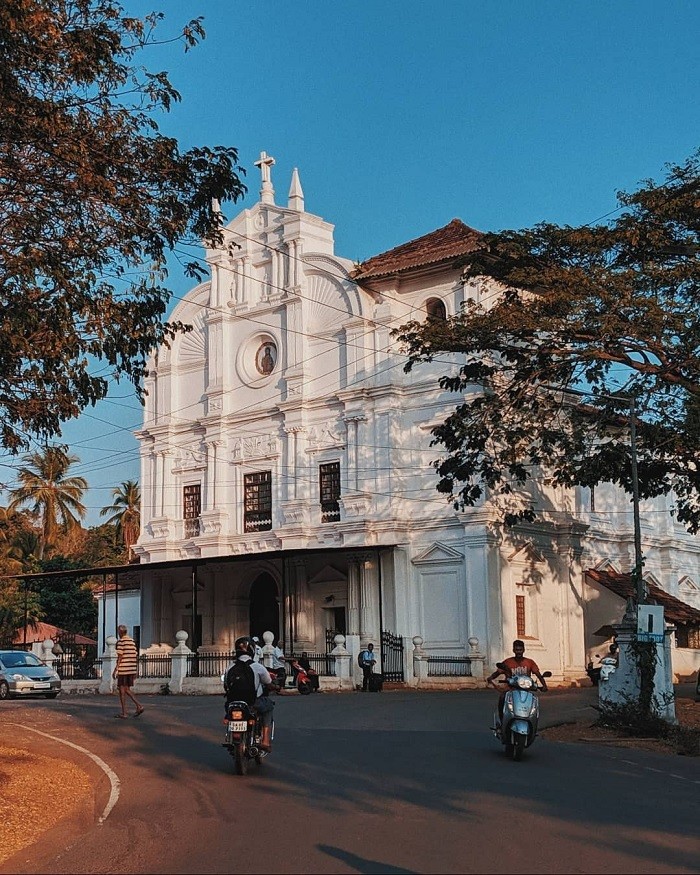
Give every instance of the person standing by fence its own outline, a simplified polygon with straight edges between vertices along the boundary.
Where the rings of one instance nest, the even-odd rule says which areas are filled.
[[[128,628],[124,625],[120,625],[117,630],[119,639],[116,645],[117,660],[113,675],[116,680],[120,699],[121,713],[115,715],[115,718],[127,719],[128,715],[127,710],[127,697],[133,701],[136,706],[135,718],[143,713],[144,709],[134,695],[132,690],[138,671],[138,650],[134,641],[128,634]]]

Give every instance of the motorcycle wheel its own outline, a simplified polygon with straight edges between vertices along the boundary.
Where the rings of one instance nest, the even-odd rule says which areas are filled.
[[[513,758],[513,753],[514,747],[511,743],[506,743],[505,746],[505,753],[508,758]]]
[[[306,683],[307,684],[303,684],[299,685],[299,693],[302,695],[307,695],[311,693],[311,688],[310,684]]]
[[[235,770],[238,775],[246,775],[248,768],[248,762],[246,745],[243,741],[240,745],[236,745],[235,752]]]
[[[526,737],[523,735],[516,735],[514,739],[514,743],[512,747],[512,756],[515,761],[521,761],[526,744]]]

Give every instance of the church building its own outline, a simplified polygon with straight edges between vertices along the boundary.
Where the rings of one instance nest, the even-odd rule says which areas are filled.
[[[593,626],[618,621],[625,595],[607,584],[634,567],[632,512],[629,496],[612,487],[565,489],[540,486],[538,520],[506,530],[490,502],[458,512],[437,490],[431,431],[464,397],[440,390],[437,378],[459,366],[459,354],[443,355],[410,371],[392,332],[406,322],[455,314],[468,298],[481,299],[490,292],[484,283],[467,282],[455,262],[478,246],[480,234],[457,219],[432,232],[358,264],[334,253],[333,224],[307,211],[299,175],[294,169],[285,206],[277,205],[272,180],[273,159],[263,152],[257,162],[262,178],[259,202],[223,227],[224,245],[205,253],[212,277],[186,294],[170,318],[192,327],[154,355],[148,366],[144,423],[140,432],[142,509],[140,538],[135,549],[141,566],[141,643],[144,648],[174,645],[176,631],[184,629],[201,652],[230,650],[237,636],[272,631],[290,651],[326,652],[339,632],[353,655],[370,640],[387,661],[390,646],[412,650],[415,635],[430,656],[458,657],[481,653],[488,668],[510,652],[513,638],[526,640],[526,653],[562,683],[580,679],[597,640]],[[700,543],[669,515],[665,498],[642,504],[645,569],[651,583],[690,608],[690,622],[700,620]]]

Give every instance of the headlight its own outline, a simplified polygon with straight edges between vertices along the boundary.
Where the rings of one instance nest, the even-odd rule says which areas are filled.
[[[520,689],[528,690],[532,688],[533,684],[532,679],[528,676],[519,676],[517,679],[517,687]]]
[[[54,671],[50,677],[50,680],[60,680],[60,676]]]
[[[17,681],[25,681],[29,680],[25,675],[21,674],[12,674],[8,677],[12,680]]]

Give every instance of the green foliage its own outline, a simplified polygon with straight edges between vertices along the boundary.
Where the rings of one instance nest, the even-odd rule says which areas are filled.
[[[154,13],[143,19],[128,16],[115,0],[3,0],[0,8],[0,311],[0,445],[13,450],[27,446],[31,434],[46,440],[60,433],[60,424],[107,395],[109,376],[129,378],[139,390],[148,354],[182,327],[162,322],[172,292],[167,283],[166,257],[184,241],[219,242],[221,219],[217,201],[238,199],[245,190],[239,176],[235,148],[195,146],[183,152],[176,140],[160,133],[155,117],[181,99],[164,72],[149,72],[140,56],[156,43],[155,31],[164,16]],[[189,22],[177,38],[187,50],[204,37],[200,19]],[[203,275],[194,259],[184,267],[191,276]],[[95,359],[104,365],[96,374]]]
[[[643,499],[674,491],[676,516],[694,533],[700,529],[699,415],[700,389],[700,152],[681,165],[671,167],[661,185],[649,180],[634,194],[618,194],[622,213],[607,225],[570,227],[542,224],[528,230],[484,235],[481,248],[463,265],[465,276],[480,288],[480,303],[469,302],[453,319],[409,323],[397,333],[410,357],[407,369],[447,351],[463,354],[463,365],[440,380],[442,388],[464,393],[464,401],[432,434],[448,453],[438,466],[439,490],[453,497],[456,506],[474,506],[487,494],[509,496],[545,471],[552,485],[591,485],[608,480],[631,492],[629,437],[630,398],[635,400],[640,494]],[[532,504],[506,517],[506,523],[534,515]]]
[[[140,506],[141,498],[138,483],[134,481],[129,480],[124,482],[113,490],[113,503],[101,509],[100,516],[111,514],[106,524],[113,526],[115,531],[115,537],[123,543],[129,556],[131,552],[131,548],[138,538],[140,529]]]
[[[41,518],[41,539],[38,558],[43,558],[47,548],[53,545],[59,529],[67,530],[77,525],[79,519],[85,515],[85,508],[81,501],[84,492],[87,488],[87,482],[83,477],[69,476],[70,466],[78,461],[78,457],[70,455],[61,447],[45,447],[42,452],[34,452],[24,458],[25,465],[18,470],[19,486],[11,492],[12,498],[10,510],[26,504],[31,505],[31,512]]]
[[[85,583],[83,577],[45,577],[32,580],[32,589],[37,595],[47,621],[67,631],[95,637],[97,622],[97,607],[90,585]],[[46,572],[67,571],[84,567],[81,563],[72,561],[60,557],[44,561],[40,570]]]
[[[0,642],[5,646],[11,646],[11,642],[15,632],[24,627],[26,610],[27,624],[30,628],[45,618],[40,601],[37,595],[29,590],[25,590],[23,586],[16,580],[0,580]]]
[[[117,541],[115,527],[109,523],[87,529],[78,554],[74,558],[81,563],[81,567],[94,567],[124,564],[128,561],[126,551]]]

